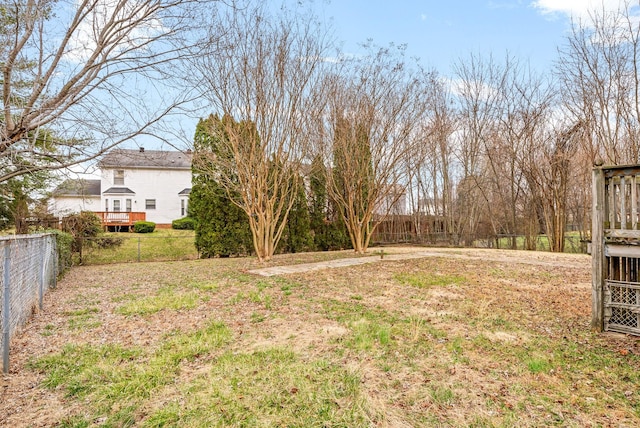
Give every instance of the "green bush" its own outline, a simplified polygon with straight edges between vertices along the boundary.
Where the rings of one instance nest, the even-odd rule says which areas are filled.
[[[87,211],[84,211],[79,213],[70,215],[63,218],[62,223],[62,230],[78,238],[97,237],[102,231],[102,226],[100,218],[95,213]]]
[[[154,222],[144,221],[139,221],[135,223],[134,222],[133,231],[136,233],[152,233],[155,229],[156,225]]]
[[[103,249],[107,249],[119,247],[124,243],[124,238],[117,236],[101,236],[99,237],[93,238],[88,241],[89,244],[98,248]]]
[[[58,258],[58,270],[57,274],[60,278],[72,265],[72,246],[75,238],[69,233],[54,229],[51,230],[46,230],[45,233],[50,233],[55,235]]]
[[[308,251],[314,249],[314,239],[311,231],[309,209],[304,186],[300,185],[296,194],[294,203],[290,211],[282,238],[279,243],[278,250],[282,252],[292,253]],[[301,176],[299,181],[302,182]]]
[[[62,229],[63,231],[72,235],[74,239],[71,249],[75,253],[80,253],[80,258],[82,258],[82,248],[85,238],[93,238],[102,233],[102,226],[100,218],[95,213],[87,211],[82,212],[63,217],[62,224]]]
[[[172,228],[178,230],[195,230],[196,221],[194,218],[190,217],[185,217],[183,218],[177,219],[172,222]]]
[[[189,215],[196,219],[195,230],[195,245],[201,258],[220,257],[225,257],[250,254],[254,248],[249,223],[249,219],[244,211],[232,202],[226,190],[218,180],[218,172],[213,168],[198,169],[199,163],[194,162],[193,169],[192,189],[189,198]],[[202,159],[207,159],[209,155],[231,160],[231,154],[225,148],[224,140],[228,138],[229,118],[221,119],[216,116],[211,116],[205,120],[201,120],[197,125],[194,140],[194,157]],[[239,193],[233,192],[232,197],[240,199]]]
[[[190,208],[196,221],[195,234],[195,245],[201,258],[224,257],[249,254],[253,247],[248,217],[243,211],[231,202],[222,188],[212,180],[207,180],[203,177],[198,177],[194,182],[190,198]]]

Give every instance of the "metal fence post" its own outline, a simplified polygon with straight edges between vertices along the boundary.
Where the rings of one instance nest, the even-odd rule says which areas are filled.
[[[41,267],[38,271],[39,280],[38,295],[39,309],[42,310],[43,306],[44,283],[44,279],[45,273],[44,275],[46,255],[45,253],[46,249],[46,242],[44,242],[40,245],[44,244],[44,248],[41,249],[40,254]]]
[[[60,268],[59,263],[59,256],[58,252],[57,241],[55,235],[52,235],[51,238],[52,250],[51,255],[53,259],[53,272],[52,287],[55,288],[57,287],[57,280]]]
[[[10,331],[10,251],[10,245],[5,245],[4,258],[3,298],[2,317],[3,350],[3,371],[6,375],[9,371],[9,353]]]

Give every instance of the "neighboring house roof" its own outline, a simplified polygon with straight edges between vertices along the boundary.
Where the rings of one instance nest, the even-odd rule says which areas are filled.
[[[79,179],[75,180],[66,180],[57,187],[53,192],[53,197],[70,196],[75,197],[80,196],[84,197],[93,196],[99,197],[101,189],[101,179],[94,180]]]
[[[105,154],[99,164],[100,168],[158,168],[181,169],[191,169],[192,156],[191,152],[148,150],[141,148],[139,150],[119,149],[115,149]]]
[[[130,189],[126,187],[111,187],[103,192],[103,194],[135,194],[135,192]]]
[[[179,191],[178,195],[189,195],[191,192],[191,188],[187,188],[183,189],[180,193]]]

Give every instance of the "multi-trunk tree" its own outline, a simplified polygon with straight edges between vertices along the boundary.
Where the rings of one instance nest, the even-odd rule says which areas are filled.
[[[214,108],[226,117],[235,118],[228,121],[225,130],[228,136],[224,141],[229,157],[211,157],[205,162],[214,168],[221,184],[231,198],[248,216],[256,254],[260,261],[270,260],[285,231],[287,220],[297,198],[301,165],[307,154],[307,145],[309,141],[308,120],[322,100],[314,96],[320,69],[328,45],[324,30],[316,24],[312,16],[283,11],[278,17],[270,16],[267,10],[259,8],[234,10],[213,27],[211,38],[202,42],[202,50],[192,64],[191,74],[202,89],[204,96]],[[235,126],[236,121],[246,126]]]
[[[403,48],[368,48],[368,54],[353,60],[345,60],[326,78],[323,90],[328,103],[326,113],[319,118],[320,129],[316,149],[324,155],[325,162],[332,167],[332,172],[327,175],[327,185],[329,196],[335,203],[346,225],[354,250],[359,253],[364,253],[368,247],[375,228],[395,206],[404,193],[407,185],[406,159],[412,157],[420,143],[418,126],[424,120],[428,104],[427,97],[430,73],[414,68],[405,60]]]

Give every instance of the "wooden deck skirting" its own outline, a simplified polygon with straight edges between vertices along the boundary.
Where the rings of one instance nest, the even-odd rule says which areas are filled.
[[[133,226],[134,223],[138,221],[146,221],[146,212],[111,212],[113,211],[106,212],[102,211],[94,213],[100,218],[103,227],[116,226]]]
[[[592,328],[601,331],[612,331],[640,335],[640,258],[640,165],[616,166],[603,166],[598,164],[593,168],[592,179],[592,240],[591,244],[592,264]]]

